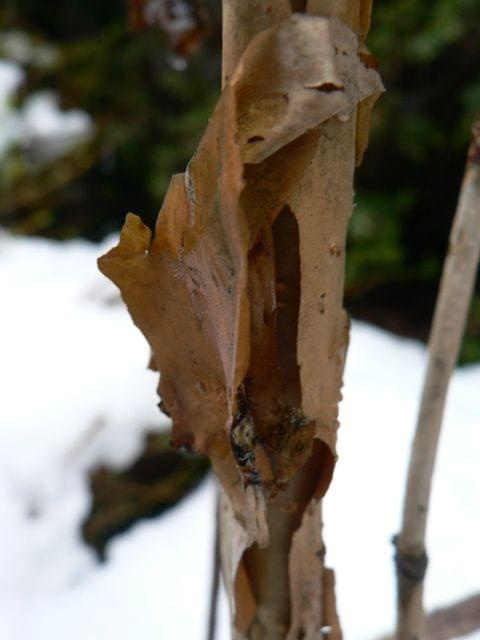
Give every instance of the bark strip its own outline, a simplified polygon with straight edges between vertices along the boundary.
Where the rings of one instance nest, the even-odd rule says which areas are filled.
[[[118,285],[132,317],[151,345],[155,367],[161,374],[159,389],[163,409],[173,418],[172,441],[208,454],[222,487],[220,521],[222,570],[232,608],[233,636],[240,639],[313,640],[326,630],[341,637],[334,604],[332,573],[324,572],[319,501],[330,483],[334,466],[338,406],[349,327],[342,307],[345,241],[353,203],[353,171],[367,141],[368,111],[384,87],[364,47],[366,3],[355,0],[318,7],[303,3],[307,13],[294,13],[288,0],[224,0],[224,86],[217,107],[185,174],[174,176],[159,215],[154,238],[137,216],[129,215],[118,246],[100,260],[100,269]]]
[[[401,533],[395,538],[396,554],[395,558],[397,581],[397,640],[419,640],[425,638],[425,616],[423,606],[423,588],[427,562],[425,539],[432,479],[449,383],[459,352],[477,273],[480,249],[480,121],[474,125],[472,141],[468,153],[466,169],[450,236],[449,249],[445,262],[434,314],[428,349],[428,362],[414,440],[412,446],[404,504]]]

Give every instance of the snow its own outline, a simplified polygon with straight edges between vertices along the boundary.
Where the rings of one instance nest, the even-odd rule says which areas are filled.
[[[117,299],[114,287],[96,271],[95,259],[115,242],[110,237],[101,246],[80,241],[62,244],[40,239],[16,238],[0,233],[0,290],[2,294],[0,349],[0,541],[0,636],[4,640],[100,640],[111,637],[120,640],[204,639],[210,574],[215,486],[211,478],[175,508],[155,520],[141,523],[109,544],[107,562],[100,566],[80,540],[78,527],[89,506],[86,472],[101,461],[120,467],[133,459],[139,450],[145,429],[168,427],[156,409],[156,375],[146,369],[149,349]],[[336,569],[338,603],[346,640],[373,639],[393,625],[394,593],[390,538],[398,530],[402,489],[425,361],[425,349],[415,342],[399,339],[372,327],[354,321],[347,365],[339,438],[339,463],[325,505],[325,533],[329,564]],[[479,591],[478,541],[480,536],[477,508],[480,483],[478,470],[480,365],[458,369],[451,388],[436,473],[428,539],[431,561],[427,581],[427,604],[431,609]],[[218,640],[228,638],[228,616],[223,595]]]
[[[53,159],[61,155],[70,149],[74,143],[87,139],[93,133],[93,124],[89,116],[86,112],[76,109],[64,111],[59,108],[57,96],[53,92],[43,91],[35,93],[28,97],[20,108],[14,108],[12,102],[15,93],[24,79],[24,74],[20,65],[12,61],[0,60],[0,160],[12,144],[19,144],[31,151],[35,151],[42,159]]]
[[[339,611],[347,639],[361,640],[373,637],[393,626],[394,590],[391,537],[399,530],[401,503],[410,447],[426,360],[424,348],[420,344],[395,337],[367,325],[354,323],[345,376],[344,399],[340,411],[339,460],[332,486],[325,501],[325,533],[327,548],[327,561],[336,569]],[[450,391],[435,473],[427,539],[430,561],[426,582],[426,606],[431,609],[480,591],[477,544],[480,537],[480,519],[476,510],[480,488],[478,465],[480,410],[477,394],[480,387],[480,365],[457,369]]]
[[[104,462],[119,466],[129,461],[140,449],[143,432],[149,427],[160,427],[161,421],[156,405],[155,376],[145,368],[149,354],[140,333],[130,325],[123,307],[105,303],[115,294],[114,287],[96,273],[95,258],[103,248],[78,242],[62,245],[40,240],[14,238],[4,235],[0,239],[0,290],[2,294],[2,330],[0,334],[0,387],[2,391],[0,414],[0,520],[1,524],[0,565],[0,591],[15,608],[7,607],[10,614],[32,600],[44,599],[48,593],[71,586],[94,566],[93,559],[78,540],[78,524],[89,506],[85,471],[96,463]],[[2,638],[16,637],[11,629],[8,635],[0,634]]]
[[[52,158],[57,157],[69,149],[75,141],[83,140],[91,134],[93,127],[90,117],[83,111],[76,109],[65,111],[59,109],[57,97],[51,92],[36,92],[26,100],[20,112],[21,123],[18,135],[24,146],[33,145],[40,150],[45,157]]]
[[[74,582],[56,590],[32,593],[6,602],[7,611],[1,611],[0,619],[8,624],[0,637],[8,639],[50,640],[81,640],[136,637],[149,640],[168,638],[202,639],[205,632],[211,547],[210,543],[213,532],[213,481],[204,485],[179,508],[175,509],[159,521],[139,524],[133,533],[125,536],[112,544],[107,565],[93,568]]]

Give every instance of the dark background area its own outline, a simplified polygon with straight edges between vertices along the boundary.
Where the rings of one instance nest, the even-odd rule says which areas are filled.
[[[84,109],[95,122],[95,134],[56,160],[39,162],[32,146],[13,146],[0,169],[0,224],[15,232],[64,239],[81,236],[95,241],[120,228],[127,211],[135,211],[148,223],[153,224],[172,173],[183,170],[199,139],[219,92],[221,32],[220,2],[215,0],[102,0],[57,0],[53,5],[36,0],[8,0],[0,11],[4,33],[22,31],[36,45],[51,45],[57,54],[51,64],[37,65],[34,59],[23,64],[27,76],[16,97],[18,105],[37,90],[53,90],[59,95],[62,108]],[[434,4],[410,0],[376,0],[369,47],[379,61],[387,91],[375,109],[370,146],[356,180],[356,209],[351,223],[347,264],[346,305],[352,315],[406,336],[426,339],[464,166],[470,126],[480,107],[480,0],[438,0]],[[480,360],[480,299],[477,287],[462,355],[462,362]],[[0,57],[12,57],[4,39],[0,38]]]

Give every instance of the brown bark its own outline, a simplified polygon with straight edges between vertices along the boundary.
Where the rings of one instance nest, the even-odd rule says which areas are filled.
[[[288,201],[289,207],[279,215],[274,227],[275,277],[283,288],[277,299],[283,307],[277,311],[277,330],[280,336],[278,356],[287,384],[287,392],[295,406],[301,406],[306,415],[317,418],[317,432],[333,451],[344,359],[348,336],[348,327],[342,306],[345,238],[353,203],[353,173],[356,159],[360,159],[366,145],[372,100],[361,105],[362,117],[358,118],[358,108],[343,118],[329,120],[314,142],[313,156]],[[309,460],[290,481],[286,491],[270,498],[267,509],[268,545],[264,548],[254,545],[244,551],[237,570],[244,588],[235,593],[235,574],[224,572],[231,594],[233,608],[250,611],[245,619],[241,618],[234,634],[235,638],[276,639],[319,638],[328,633],[328,638],[341,638],[340,626],[336,615],[332,572],[323,568],[324,551],[320,505],[312,497],[319,484],[328,485],[332,463],[329,451],[318,444]],[[224,0],[223,47],[223,77],[227,83],[247,43],[260,31],[287,18],[290,13],[289,1]],[[361,45],[369,27],[370,5],[356,1],[348,2],[293,2],[293,9],[306,11],[312,15],[336,16],[360,35]],[[231,542],[231,512],[224,510],[223,529],[224,557],[232,555]]]
[[[236,638],[285,640],[322,638],[322,628],[328,628],[330,637],[341,637],[334,604],[332,573],[324,571],[319,499],[328,487],[334,467],[338,406],[348,334],[347,320],[342,307],[346,232],[353,205],[353,171],[366,145],[369,111],[383,87],[363,42],[370,8],[357,0],[335,4],[335,18],[329,3],[306,3],[307,14],[292,14],[288,0],[224,0],[224,89],[202,140],[184,175],[174,176],[158,219],[154,238],[136,216],[128,216],[119,245],[100,260],[101,269],[117,284],[133,318],[152,346],[154,366],[162,373],[159,388],[163,407],[173,419],[173,444],[190,446],[209,455],[222,487],[220,518],[222,570],[232,606],[233,633]]]
[[[473,139],[469,150],[465,174],[450,237],[450,245],[446,259],[435,310],[428,348],[428,363],[414,441],[412,447],[405,497],[401,532],[396,538],[396,566],[398,595],[397,640],[419,640],[425,638],[425,617],[423,607],[423,588],[427,562],[425,539],[432,479],[443,414],[450,378],[457,360],[471,299],[477,271],[480,249],[480,122],[473,128]]]

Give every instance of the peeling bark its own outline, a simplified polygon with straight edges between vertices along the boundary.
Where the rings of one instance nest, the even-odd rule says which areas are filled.
[[[366,145],[369,111],[383,87],[363,42],[369,15],[368,2],[330,3],[306,3],[307,13],[292,15],[292,5],[284,1],[224,0],[224,88],[209,125],[185,173],[174,176],[159,215],[154,238],[137,216],[129,215],[118,246],[100,260],[100,269],[118,285],[133,319],[150,343],[155,366],[161,373],[159,388],[163,408],[173,419],[172,441],[208,454],[222,486],[220,517],[222,571],[231,603],[234,638],[293,640],[320,638],[327,627],[331,637],[340,637],[333,596],[333,575],[324,570],[319,500],[328,488],[334,467],[338,406],[349,325],[342,307],[346,232],[353,205],[353,171]]]

